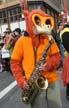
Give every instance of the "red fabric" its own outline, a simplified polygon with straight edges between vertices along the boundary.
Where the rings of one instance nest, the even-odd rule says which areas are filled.
[[[19,37],[20,36],[15,36],[14,38],[10,40],[10,46],[14,47],[15,44]]]
[[[38,47],[40,43],[44,43],[44,38],[47,36],[42,34],[40,35],[35,36],[37,35],[33,35],[32,40],[33,46],[34,46]]]
[[[14,77],[18,84],[20,88],[23,88],[23,83],[25,79],[25,76],[23,76],[23,70],[21,64],[21,62],[16,60],[11,60],[10,62],[10,66],[12,67],[10,67]]]
[[[4,46],[6,44],[9,38],[10,37],[6,37],[5,35],[4,42]]]
[[[52,55],[52,57],[49,57],[51,58],[46,61],[47,65],[46,64],[47,70],[51,70],[56,69],[58,68],[61,62],[61,57],[59,53]]]
[[[66,56],[64,60],[64,62],[62,70],[62,77],[61,75],[63,82],[64,86],[67,86],[65,85],[69,84],[69,56]]]

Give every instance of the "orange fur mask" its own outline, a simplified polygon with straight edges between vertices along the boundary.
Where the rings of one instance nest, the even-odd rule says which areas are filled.
[[[42,39],[42,36],[49,36],[47,35],[51,34],[51,30],[53,29],[54,25],[54,21],[53,17],[47,14],[41,10],[39,9],[35,9],[31,11],[29,11],[26,9],[26,5],[23,11],[23,12],[25,18],[26,26],[26,30],[29,34],[32,39],[33,45],[38,46],[39,44],[39,35]],[[38,19],[40,21],[40,25],[38,25],[38,21],[37,23]]]

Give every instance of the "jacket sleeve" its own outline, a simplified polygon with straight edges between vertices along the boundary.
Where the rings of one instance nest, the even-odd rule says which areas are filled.
[[[17,82],[19,87],[22,88],[23,87],[23,83],[25,79],[25,76],[23,75],[23,71],[20,61],[16,60],[12,60],[11,58],[10,63],[10,67],[14,77]]]
[[[65,56],[63,65],[62,70],[61,77],[64,85],[65,87],[68,83],[69,85],[69,55]]]
[[[47,65],[46,66],[47,70],[52,71],[50,70],[57,69],[58,68],[61,62],[61,57],[60,53],[57,53],[53,55],[48,59],[46,61]]]

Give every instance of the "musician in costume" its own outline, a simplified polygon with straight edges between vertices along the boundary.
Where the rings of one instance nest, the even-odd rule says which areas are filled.
[[[19,38],[16,43],[14,47],[13,53],[12,53],[10,62],[10,66],[14,77],[18,84],[18,85],[23,91],[31,89],[28,83],[32,73],[35,77],[35,74],[33,72],[34,68],[36,68],[36,65],[42,55],[42,54],[44,51],[45,47],[49,47],[47,46],[49,42],[52,38],[51,33],[51,31],[54,27],[54,21],[53,17],[52,17],[41,10],[37,9],[35,9],[30,12],[27,10],[23,10],[24,18],[25,16],[26,26],[26,32],[25,30],[24,35]],[[36,96],[34,96],[34,101],[32,101],[30,102],[31,108],[62,108],[62,106],[61,102],[59,86],[58,81],[58,76],[56,70],[59,65],[60,65],[61,59],[60,53],[55,41],[53,39],[53,42],[50,47],[44,60],[44,64],[43,62],[39,67],[39,73],[35,80],[34,81],[35,83],[38,77],[39,79],[39,76],[43,76],[48,82],[46,86],[46,89],[42,89],[38,87],[39,89],[39,90]],[[30,95],[29,99],[29,101],[32,96],[32,91],[31,93],[31,97]],[[24,102],[26,98],[27,97],[24,98]],[[32,85],[33,87],[33,82]],[[37,86],[37,83],[36,84]]]
[[[69,99],[69,24],[66,24],[64,27],[64,28],[61,33],[61,40],[65,50],[65,56],[62,70],[62,78],[64,86],[66,86],[66,97],[68,101]]]

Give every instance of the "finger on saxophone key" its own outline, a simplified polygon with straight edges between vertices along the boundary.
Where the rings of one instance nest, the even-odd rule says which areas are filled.
[[[47,63],[44,63],[40,65],[39,70],[41,71],[45,71],[46,69],[46,67]]]

